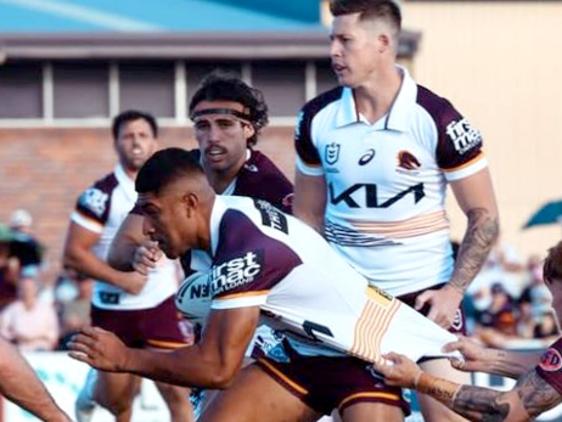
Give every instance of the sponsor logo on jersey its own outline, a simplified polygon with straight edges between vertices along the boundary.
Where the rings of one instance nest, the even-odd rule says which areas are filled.
[[[418,159],[414,155],[407,151],[400,151],[398,155],[398,166],[403,169],[408,170],[418,170],[421,165]]]
[[[334,164],[338,161],[341,145],[334,142],[325,146],[325,160],[327,164],[332,165]]]
[[[79,198],[79,204],[83,207],[87,209],[91,212],[98,217],[102,216],[106,210],[107,203],[109,195],[100,190],[96,188],[90,188],[85,191]]]
[[[350,208],[385,208],[389,207],[411,193],[414,199],[414,203],[418,203],[425,195],[423,183],[419,183],[410,187],[381,203],[379,203],[376,184],[360,183],[352,186],[337,195],[331,182],[328,187],[330,201],[333,205],[337,205],[342,202],[346,204]],[[357,200],[362,196],[360,194],[353,196],[356,192],[364,191],[364,205],[360,205]]]
[[[559,351],[554,348],[549,348],[542,356],[539,365],[539,367],[548,372],[553,372],[562,369],[562,356]]]
[[[454,120],[447,125],[446,132],[453,143],[455,149],[459,154],[463,154],[470,150],[477,145],[481,144],[482,140],[480,132],[471,126],[469,122],[464,118],[459,121]]]
[[[251,283],[258,277],[262,270],[263,266],[263,255],[261,251],[249,251],[244,256],[232,259],[222,263],[213,266],[210,277],[210,287],[213,296],[230,291],[244,285]]]
[[[366,153],[361,156],[358,162],[359,166],[363,166],[369,163],[375,156],[375,150],[373,149],[368,149]]]
[[[266,201],[254,199],[254,204],[260,213],[262,224],[266,226],[270,227],[288,234],[288,224],[286,216],[279,210]]]

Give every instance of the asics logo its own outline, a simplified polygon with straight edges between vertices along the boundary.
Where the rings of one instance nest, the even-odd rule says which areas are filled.
[[[363,166],[367,164],[374,158],[375,154],[375,150],[373,149],[369,149],[366,153],[361,156],[358,162],[359,166]]]

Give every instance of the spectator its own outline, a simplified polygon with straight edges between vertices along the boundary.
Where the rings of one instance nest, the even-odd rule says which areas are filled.
[[[37,285],[35,280],[31,278],[22,278],[18,284],[18,300],[6,307],[0,316],[0,335],[18,345],[20,349],[25,351],[48,350],[52,350],[57,343],[59,331],[56,312],[53,306],[37,300]]]
[[[0,225],[0,310],[17,298],[17,289],[16,287],[20,272],[20,264],[17,258],[10,256],[10,245],[13,239],[13,234],[5,225]]]
[[[509,338],[515,337],[517,332],[517,310],[511,297],[506,290],[501,282],[496,282],[490,287],[492,300],[490,306],[480,314],[479,322],[481,326],[477,329],[476,333],[485,343],[490,345],[499,346],[504,343]]]
[[[32,234],[32,226],[33,220],[31,214],[27,211],[23,209],[18,209],[12,213],[10,220],[10,227],[14,236],[11,247],[11,254],[19,259],[21,266],[22,276],[36,278],[42,260],[43,250],[43,246],[35,238]]]

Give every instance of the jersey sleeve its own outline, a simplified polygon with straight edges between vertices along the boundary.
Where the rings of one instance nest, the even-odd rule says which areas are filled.
[[[558,339],[555,343],[551,345],[548,349],[542,356],[540,362],[535,369],[538,375],[542,378],[559,393],[562,394],[562,339]]]
[[[482,138],[480,132],[469,123],[467,119],[460,114],[447,100],[442,99],[440,110],[436,119],[438,134],[438,140],[436,153],[438,166],[443,170],[448,181],[460,180],[473,174],[488,166],[482,150]]]
[[[312,119],[314,115],[309,104],[305,106],[298,115],[295,130],[294,138],[296,153],[296,168],[303,174],[311,176],[320,176],[324,174],[322,167],[321,160],[317,149],[313,142],[312,131]]]
[[[265,303],[270,290],[286,277],[293,269],[302,263],[298,255],[282,242],[271,237],[262,232],[253,221],[239,211],[229,210],[225,214],[220,225],[219,234],[219,242],[210,275],[210,281],[212,301],[211,308],[216,309],[229,309],[242,307],[259,306]],[[281,229],[288,227],[273,220],[279,218],[287,218],[281,212],[269,206],[269,209],[261,211],[263,219]]]
[[[94,185],[83,192],[78,199],[74,211],[71,216],[72,221],[89,230],[97,233],[101,233],[107,221],[109,215],[110,199],[110,195],[98,186]]]

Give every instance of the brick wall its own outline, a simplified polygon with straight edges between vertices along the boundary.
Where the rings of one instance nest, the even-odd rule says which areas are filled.
[[[48,268],[44,278],[52,279],[60,268],[61,256],[69,215],[73,208],[77,195],[95,180],[110,171],[116,163],[109,130],[97,128],[81,129],[71,128],[43,128],[39,129],[0,129],[0,222],[7,222],[12,211],[17,208],[25,208],[34,216],[34,230],[37,236],[47,247],[47,258]],[[263,132],[258,147],[275,161],[292,180],[294,170],[294,157],[291,128],[271,128]],[[164,128],[160,135],[162,147],[175,146],[190,148],[196,146],[191,131],[184,128]]]

